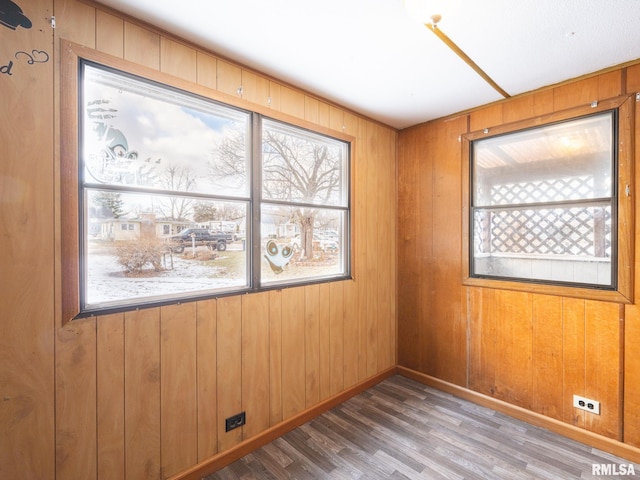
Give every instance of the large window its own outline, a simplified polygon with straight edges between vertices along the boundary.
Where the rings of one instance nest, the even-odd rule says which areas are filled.
[[[620,230],[619,200],[630,193],[630,184],[619,185],[618,136],[618,108],[613,108],[580,116],[492,134],[488,132],[472,135],[469,144],[469,190],[468,277],[472,279],[527,283],[616,292],[622,282],[618,270],[622,262],[618,235]],[[623,251],[624,263],[629,260]],[[623,210],[622,221],[627,221]]]
[[[295,284],[344,278],[350,276],[349,143],[222,103],[148,79],[88,61],[81,61],[78,85],[78,136],[77,159],[66,159],[77,173],[77,194],[66,192],[74,206],[64,214],[76,218],[78,238],[66,241],[76,246],[77,276],[77,308],[67,309],[79,316]],[[73,226],[66,216],[63,224]]]

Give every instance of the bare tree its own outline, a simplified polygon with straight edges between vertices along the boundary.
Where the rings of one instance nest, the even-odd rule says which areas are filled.
[[[187,192],[191,191],[196,187],[197,178],[192,173],[189,167],[180,167],[172,165],[167,168],[159,177],[159,182],[162,187],[167,190]],[[188,218],[193,206],[193,199],[181,196],[169,196],[166,201],[161,202],[158,208],[163,216],[174,219],[183,219]]]
[[[339,193],[341,178],[341,161],[339,149],[331,148],[328,144],[319,142],[300,136],[294,136],[274,130],[267,129],[264,133],[263,142],[263,189],[265,197],[276,200],[291,200],[311,205],[316,204],[328,204]],[[292,219],[299,225],[301,232],[301,246],[306,260],[313,257],[313,230],[318,209],[309,206],[296,208],[293,212]]]
[[[289,220],[296,223],[301,231],[301,246],[305,259],[311,259],[313,255],[312,245],[314,224],[318,209],[313,205],[331,204],[340,191],[342,178],[341,171],[342,157],[341,149],[334,147],[327,142],[318,141],[309,136],[292,134],[286,131],[273,128],[264,128],[262,142],[262,182],[263,198],[270,200],[303,203],[307,206],[289,209],[282,207],[290,212]],[[210,163],[210,170],[215,181],[225,186],[247,182],[246,139],[243,131],[233,130],[214,147],[213,159]]]
[[[246,134],[244,129],[236,128],[228,128],[219,142],[214,145],[213,150],[213,159],[209,164],[209,168],[213,182],[224,191],[232,190],[235,191],[242,190],[246,187],[247,181],[247,173]]]

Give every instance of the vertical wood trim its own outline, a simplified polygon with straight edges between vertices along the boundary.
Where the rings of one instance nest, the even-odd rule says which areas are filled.
[[[217,358],[217,304],[216,300],[199,301],[196,306],[196,342],[197,355],[196,359],[197,379],[197,416],[198,438],[198,462],[202,461],[217,453],[217,372],[215,367]]]
[[[66,134],[60,137],[60,191],[59,208],[66,213],[60,217],[60,251],[61,259],[75,259],[79,250],[78,203],[78,145],[72,132],[78,132],[78,100],[77,96],[78,88],[78,57],[69,44],[63,41],[61,45],[60,86],[60,130]],[[80,312],[79,285],[79,267],[77,261],[60,261],[60,297],[61,323],[64,324],[73,318]]]
[[[196,303],[187,303],[160,307],[161,323],[161,442],[162,475],[169,476],[197,463],[197,405],[196,382]]]
[[[101,317],[97,321],[97,463],[97,480],[120,480],[125,478],[125,461],[124,440],[125,432],[124,377],[125,373],[124,356],[124,314],[115,314]]]
[[[160,309],[147,309],[125,313],[125,443],[125,470],[126,478],[150,480],[159,478],[161,473],[161,434],[160,347]]]

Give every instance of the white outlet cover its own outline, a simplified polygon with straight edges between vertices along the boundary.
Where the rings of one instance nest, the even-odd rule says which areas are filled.
[[[576,408],[581,409],[588,412],[600,415],[600,402],[580,396],[574,394],[573,399],[573,406]]]

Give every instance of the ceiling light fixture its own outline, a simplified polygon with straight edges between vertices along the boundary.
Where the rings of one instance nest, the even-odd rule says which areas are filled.
[[[509,98],[511,96],[503,89],[483,70],[437,26],[445,14],[453,12],[457,5],[457,0],[403,0],[404,7],[412,18],[416,19],[430,30],[450,49],[460,58],[466,63],[493,88],[505,98]]]

